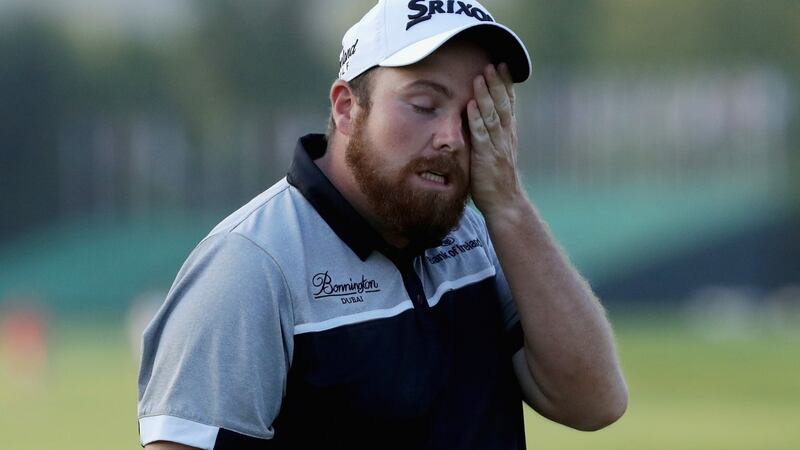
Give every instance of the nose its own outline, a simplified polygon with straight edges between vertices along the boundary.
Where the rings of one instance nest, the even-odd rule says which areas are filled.
[[[466,147],[466,138],[463,118],[462,115],[450,114],[440,118],[440,123],[436,128],[436,133],[433,142],[434,147],[438,150],[454,153],[461,151]]]

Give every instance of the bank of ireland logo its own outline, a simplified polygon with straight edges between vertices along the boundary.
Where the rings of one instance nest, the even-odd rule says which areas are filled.
[[[453,258],[457,258],[476,249],[483,247],[482,241],[478,238],[469,239],[458,243],[455,238],[449,235],[447,235],[441,242],[439,247],[432,251],[427,253],[426,256],[428,263],[433,264],[437,264]]]
[[[455,240],[452,236],[448,235],[444,238],[443,238],[440,244],[441,247],[448,247],[454,244]]]
[[[380,287],[376,280],[369,278],[362,274],[360,279],[354,279],[350,277],[346,280],[334,280],[331,276],[328,271],[317,273],[311,279],[313,288],[312,295],[314,299],[319,300],[330,298],[338,298],[342,304],[348,304],[364,302],[364,296],[368,294],[380,292]]]

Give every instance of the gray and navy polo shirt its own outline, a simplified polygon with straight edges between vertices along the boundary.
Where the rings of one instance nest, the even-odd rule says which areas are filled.
[[[512,367],[512,355],[522,347],[522,335],[510,291],[480,215],[469,207],[457,228],[433,246],[413,244],[403,250],[389,246],[337,191],[313,161],[327,150],[322,135],[307,135],[299,141],[290,171],[283,179],[220,223],[197,245],[181,269],[163,305],[144,334],[144,350],[139,379],[138,421],[142,445],[162,439],[205,449],[525,449],[521,396]]]

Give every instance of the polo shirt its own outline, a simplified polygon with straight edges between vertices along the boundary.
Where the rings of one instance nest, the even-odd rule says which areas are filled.
[[[468,207],[457,227],[438,243],[413,243],[401,250],[388,245],[333,186],[313,161],[324,154],[327,144],[323,135],[307,135],[299,140],[288,175],[217,225],[196,247],[181,268],[162,306],[145,332],[139,380],[138,414],[141,444],[164,440],[206,449],[525,449],[521,395],[512,367],[512,355],[522,347],[522,335],[513,299],[480,214]]]

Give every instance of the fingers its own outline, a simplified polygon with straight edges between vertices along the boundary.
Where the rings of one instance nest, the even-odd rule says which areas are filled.
[[[473,149],[479,148],[483,149],[491,146],[491,141],[488,130],[485,125],[485,121],[479,108],[477,101],[473,99],[467,104],[467,114],[469,123],[469,127],[471,131],[471,140]]]
[[[491,97],[494,101],[496,110],[500,118],[502,126],[507,127],[511,125],[513,113],[513,106],[509,95],[509,91],[513,92],[513,88],[510,82],[510,75],[507,64],[503,63],[497,67],[490,65],[484,70],[484,77],[487,83]],[[505,78],[508,77],[508,84]]]
[[[470,180],[472,197],[475,204],[483,212],[507,200],[506,193],[519,192],[517,165],[517,125],[513,114],[514,96],[512,79],[508,68],[504,63],[496,67],[489,65],[473,80],[474,98],[467,103],[466,112],[471,141]]]
[[[478,128],[472,127],[474,131],[486,134],[495,146],[501,146],[505,138],[504,131],[508,131],[514,127],[513,106],[514,99],[513,84],[508,66],[504,63],[497,68],[492,65],[487,66],[482,75],[478,75],[474,81],[475,101],[482,123],[474,125]],[[469,123],[473,124],[472,116]]]
[[[478,75],[474,82],[475,98],[481,116],[483,121],[483,125],[495,144],[499,144],[498,138],[502,128],[501,119],[496,108],[494,99],[491,95],[484,76]]]
[[[508,65],[505,63],[501,63],[498,68],[501,79],[506,88],[506,92],[507,96],[508,96],[511,114],[513,117],[515,105],[515,94],[513,86],[513,80]]]

